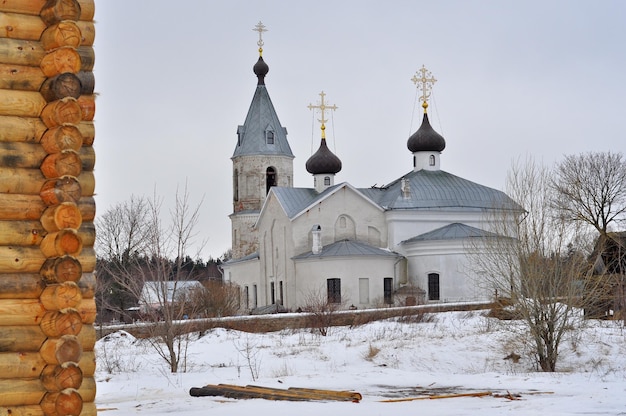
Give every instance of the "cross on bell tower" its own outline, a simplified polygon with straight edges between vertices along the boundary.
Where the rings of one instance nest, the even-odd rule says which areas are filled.
[[[259,52],[260,56],[262,56],[263,48],[264,43],[262,38],[263,32],[267,32],[268,31],[261,21],[259,21],[252,30],[258,32],[259,34],[259,39],[257,43],[259,47]]]

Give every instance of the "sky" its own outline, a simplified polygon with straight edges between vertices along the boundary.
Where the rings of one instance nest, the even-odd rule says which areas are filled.
[[[303,166],[320,142],[319,117],[306,106],[319,104],[320,91],[326,92],[326,104],[337,106],[326,129],[329,146],[344,165],[334,180],[360,187],[388,184],[412,170],[412,157],[405,144],[421,122],[422,112],[412,76],[424,65],[436,79],[428,112],[431,124],[447,141],[440,162],[443,170],[490,187],[502,189],[512,161],[529,156],[551,165],[567,155],[599,150],[626,153],[624,118],[626,89],[626,3],[619,0],[588,1],[570,0],[379,1],[359,0],[305,2],[281,0],[184,0],[174,3],[163,0],[96,0],[96,142],[96,199],[98,216],[134,195],[150,197],[155,193],[164,199],[164,215],[171,206],[177,189],[188,187],[191,203],[200,206],[200,221],[195,245],[204,259],[220,257],[231,245],[232,179],[232,155],[235,147],[237,126],[243,124],[257,84],[252,69],[258,58],[258,33],[252,30],[260,20],[265,26],[263,56],[270,69],[265,82],[294,154],[294,186],[313,187],[313,179]]]
[[[137,340],[127,333],[117,332],[97,341],[96,406],[100,415],[124,416],[129,414],[203,416],[285,415],[316,416],[322,415],[363,416],[447,415],[516,416],[549,415],[554,416],[623,414],[626,401],[626,341],[621,321],[589,321],[582,331],[569,334],[562,340],[556,373],[537,372],[531,359],[523,350],[520,339],[503,328],[512,326],[517,329],[518,322],[485,317],[480,312],[451,312],[425,316],[424,322],[379,321],[360,326],[331,328],[326,338],[308,329],[283,331],[265,334],[249,334],[219,328],[208,331],[201,337],[192,333],[186,351],[187,371],[172,374],[163,360],[145,340]],[[211,384],[252,385],[283,389],[290,387],[354,391],[362,395],[360,403],[310,401],[306,402],[230,399],[219,396],[191,397],[189,392],[192,387],[202,387]],[[432,395],[468,394],[468,393],[492,393],[485,396],[384,402],[390,400],[425,398]],[[517,364],[503,359],[513,351],[522,357]],[[509,394],[519,400],[511,400],[501,397]]]

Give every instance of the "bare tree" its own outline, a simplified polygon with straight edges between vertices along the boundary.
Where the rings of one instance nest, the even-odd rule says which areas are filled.
[[[623,222],[626,218],[626,163],[621,153],[602,152],[566,156],[564,160],[556,166],[554,177],[551,183],[555,190],[554,201],[555,206],[567,219],[587,224],[596,229],[601,236],[606,236],[612,224]]]
[[[551,172],[547,167],[528,159],[524,162],[514,164],[507,178],[507,194],[525,208],[525,212],[519,212],[500,210],[496,217],[491,219],[494,227],[495,234],[484,238],[474,250],[473,262],[477,273],[494,293],[500,296],[510,297],[514,310],[514,315],[524,323],[524,337],[539,368],[544,371],[556,371],[560,345],[568,332],[579,328],[582,323],[580,311],[582,290],[589,267],[586,256],[589,252],[588,235],[584,233],[584,227],[578,227],[552,209],[552,189],[550,180]]]
[[[236,314],[240,307],[239,300],[240,300],[239,287],[235,285],[216,280],[211,280],[203,283],[202,289],[193,291],[190,298],[194,310],[199,311],[199,317],[207,318],[229,316]]]
[[[196,242],[200,203],[193,208],[190,203],[188,191],[186,187],[182,193],[177,190],[173,208],[170,212],[168,226],[164,225],[161,218],[162,210],[162,199],[155,195],[143,205],[141,210],[130,210],[132,218],[121,216],[122,220],[135,224],[137,229],[143,230],[141,243],[134,246],[137,250],[129,250],[129,256],[122,256],[123,261],[119,261],[118,251],[102,251],[109,254],[102,263],[101,269],[120,290],[139,304],[141,317],[156,324],[145,326],[149,333],[148,340],[158,353],[169,365],[171,372],[176,372],[186,363],[187,331],[183,318],[197,313],[192,307],[190,287],[188,279],[195,264],[188,253]],[[120,225],[108,224],[107,220],[119,219],[119,213],[111,212],[103,215],[104,229],[116,229]],[[102,241],[103,248],[116,247],[116,242]],[[118,305],[118,313],[123,314],[129,312]],[[104,232],[103,239],[108,235]]]
[[[614,312],[617,316],[624,311],[626,287],[625,276],[626,270],[625,266],[626,240],[624,233],[616,232],[626,219],[626,162],[621,153],[601,152],[592,152],[583,154],[567,156],[557,166],[552,184],[555,190],[554,204],[561,214],[573,221],[585,224],[596,230],[598,234],[592,260],[595,266],[593,280],[594,291],[585,294],[590,299],[597,303],[590,308],[590,316],[596,317],[608,315]]]

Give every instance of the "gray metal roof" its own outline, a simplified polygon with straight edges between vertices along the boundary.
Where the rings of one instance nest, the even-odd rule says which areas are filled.
[[[342,240],[323,247],[321,252],[319,254],[315,254],[311,251],[303,253],[293,257],[294,260],[301,259],[306,259],[328,257],[343,257],[362,256],[369,257],[373,256],[392,257],[401,257],[398,253],[392,252],[357,241],[351,240]]]
[[[287,140],[287,130],[281,125],[265,85],[257,85],[247,116],[243,125],[239,126],[237,131],[238,137],[238,141],[232,157],[248,155],[281,155],[293,158],[294,156]],[[268,144],[266,137],[266,131],[272,131],[274,136],[273,144]]]
[[[501,191],[478,184],[443,171],[429,171],[421,170],[416,172],[413,171],[384,187],[378,188],[360,188],[356,190],[385,210],[439,209],[452,208],[468,208],[487,209],[496,208],[522,211],[521,207]],[[345,182],[328,188],[318,194],[313,188],[299,188],[273,187],[272,190],[289,218],[293,219],[296,215],[325,197],[339,187],[344,186]],[[407,179],[410,187],[408,199],[402,195],[401,184],[403,178]]]
[[[496,208],[518,210],[523,209],[503,192],[498,190],[481,185],[440,170],[436,171],[420,170],[412,171],[388,185],[380,188],[373,188],[359,189],[362,193],[378,203],[386,210],[403,209],[461,208],[478,208],[485,209]],[[407,198],[402,195],[402,179],[406,179],[410,188]]]
[[[499,235],[494,233],[464,224],[460,223],[453,223],[448,225],[403,241],[400,244],[404,244],[422,241],[432,241],[447,240],[471,238],[498,237]]]

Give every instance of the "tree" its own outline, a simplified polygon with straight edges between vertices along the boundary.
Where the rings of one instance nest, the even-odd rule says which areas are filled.
[[[498,210],[497,217],[492,219],[495,234],[481,240],[480,245],[474,248],[473,263],[479,276],[483,277],[494,294],[510,297],[514,310],[514,314],[524,325],[524,338],[530,346],[532,356],[540,369],[544,371],[556,371],[560,345],[567,333],[580,327],[582,323],[578,307],[582,306],[582,289],[589,267],[586,255],[589,251],[588,243],[589,238],[584,229],[573,224],[552,208],[553,190],[550,179],[551,173],[547,167],[528,159],[523,163],[515,163],[508,175],[506,189],[508,195],[525,208],[525,212]]]
[[[578,155],[570,155],[557,165],[552,185],[555,191],[553,204],[559,213],[568,219],[592,227],[598,234],[592,260],[595,265],[594,288],[598,285],[603,286],[586,295],[590,298],[594,298],[597,303],[591,315],[609,313],[608,309],[623,308],[624,278],[625,271],[623,258],[626,251],[626,238],[614,228],[619,228],[626,219],[626,162],[621,153],[601,152],[591,152]],[[604,309],[599,305],[605,305]]]
[[[605,237],[612,224],[623,222],[626,218],[626,163],[621,153],[602,152],[592,153],[566,156],[564,160],[557,165],[551,185],[556,192],[554,196],[554,206],[570,221],[586,223],[596,229],[601,236]]]
[[[100,272],[111,282],[111,287],[117,287],[127,298],[134,299],[141,307],[142,318],[158,324],[145,326],[150,331],[148,339],[157,352],[169,364],[171,372],[177,372],[186,359],[187,332],[183,319],[187,315],[195,314],[188,283],[189,276],[193,276],[196,262],[188,254],[196,240],[200,204],[193,208],[190,203],[188,191],[186,187],[182,193],[177,190],[173,208],[170,212],[168,226],[164,225],[161,220],[162,200],[155,195],[150,201],[139,198],[131,198],[135,203],[123,204],[106,213],[99,224],[103,230],[100,251],[105,256],[101,264]],[[141,245],[129,236],[138,236],[129,232],[119,239],[125,243],[119,244],[109,230],[127,230],[133,229],[141,230]],[[129,316],[124,303],[113,306],[119,314]],[[125,209],[132,206],[138,209]]]

